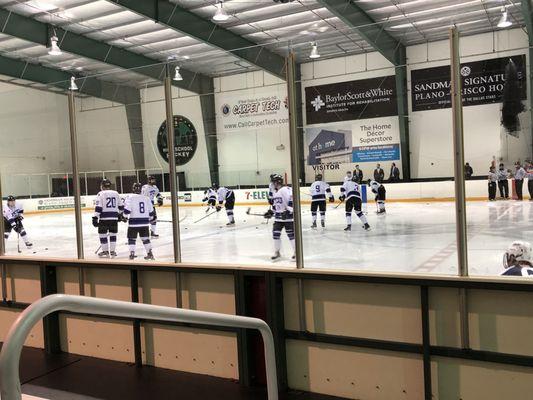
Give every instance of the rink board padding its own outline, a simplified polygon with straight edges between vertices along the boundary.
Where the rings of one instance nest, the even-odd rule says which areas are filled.
[[[202,265],[198,264],[139,263],[18,258],[5,256],[0,258],[8,267],[7,299],[14,303],[0,303],[0,340],[4,339],[9,326],[23,307],[41,296],[41,271],[55,271],[57,293],[79,294],[78,271],[83,266],[85,295],[132,302],[132,290],[137,291],[140,302],[176,307],[179,302],[185,308],[233,314],[263,316],[272,328],[277,346],[278,370],[282,387],[348,398],[425,399],[429,389],[435,399],[464,398],[502,399],[517,398],[533,390],[533,345],[528,332],[533,332],[533,281],[519,279],[446,277],[415,274],[392,274],[288,268]],[[141,321],[137,327],[134,320],[82,315],[60,312],[57,324],[60,349],[65,352],[130,363],[138,362],[150,366],[253,383],[259,370],[254,362],[254,343],[246,333],[233,329],[214,329],[204,326]],[[467,289],[470,350],[461,350],[459,308],[459,288]],[[44,330],[49,328],[39,324],[26,344],[39,347],[45,346]],[[303,285],[303,308],[299,302],[298,282],[300,278]],[[261,291],[252,282],[263,282]],[[134,333],[137,329],[140,339],[137,344]]]

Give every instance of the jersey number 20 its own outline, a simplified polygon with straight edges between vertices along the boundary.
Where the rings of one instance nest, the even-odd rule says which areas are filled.
[[[106,207],[109,208],[115,208],[116,206],[116,199],[114,198],[108,198],[106,202]]]

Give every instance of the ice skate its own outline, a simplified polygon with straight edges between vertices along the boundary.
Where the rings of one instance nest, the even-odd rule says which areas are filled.
[[[134,260],[136,257],[135,252],[131,251],[133,252],[130,252],[129,258],[130,260]]]
[[[279,251],[276,251],[274,255],[271,258],[272,261],[277,260],[282,257],[281,256],[281,255]]]
[[[325,228],[325,221],[323,220],[321,220],[321,227],[324,228]]]
[[[344,227],[344,231],[351,231],[351,225],[347,225],[345,229]]]
[[[362,228],[367,231],[369,231],[371,229],[369,224],[367,222]]]
[[[316,221],[312,223],[311,228],[314,228],[312,229],[317,228],[317,226]]]
[[[159,235],[155,233],[151,232],[151,237],[155,239],[159,238]]]
[[[144,258],[146,260],[155,260],[155,258],[151,250],[150,250]]]
[[[30,242],[26,242],[25,244],[27,248],[30,248],[34,245]]]
[[[293,261],[296,260],[296,256],[294,253],[291,258]]]
[[[226,226],[231,227],[229,226],[234,226],[235,225],[235,221],[231,221],[227,223]]]
[[[111,251],[110,254],[111,257],[113,258],[117,256],[117,253],[115,251]]]
[[[110,253],[107,251],[103,251],[99,253],[98,252],[98,256],[101,258],[108,258],[110,257]]]

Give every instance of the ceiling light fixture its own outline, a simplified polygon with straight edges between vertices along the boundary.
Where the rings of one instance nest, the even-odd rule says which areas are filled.
[[[311,52],[309,56],[309,58],[314,59],[320,58],[320,55],[318,51],[317,43],[315,42],[312,43],[312,48]]]
[[[224,4],[223,0],[219,0],[216,4],[217,10],[212,18],[214,21],[218,22],[222,22],[227,21],[230,17],[226,12],[224,8]]]
[[[50,38],[50,42],[51,44],[49,49],[48,54],[52,56],[57,56],[62,55],[62,52],[58,44],[58,37],[57,37],[55,29],[54,28],[53,34]]]
[[[181,67],[177,66],[175,68],[175,74],[173,80],[176,81],[182,81],[183,79],[183,78],[180,73],[180,68]]]
[[[504,7],[506,6],[502,6],[501,13],[502,11],[502,15],[497,25],[500,28],[506,28],[512,26],[512,22],[508,20],[508,13],[506,8]]]
[[[70,83],[69,90],[73,91],[77,91],[78,90],[78,86],[76,85],[75,80],[76,79],[73,75],[70,80]]]

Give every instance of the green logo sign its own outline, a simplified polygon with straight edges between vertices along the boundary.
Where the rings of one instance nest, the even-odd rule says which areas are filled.
[[[175,115],[173,118],[175,145],[174,151],[176,163],[176,165],[183,165],[189,162],[193,157],[197,149],[198,141],[196,129],[189,119],[179,115]],[[157,138],[157,146],[160,154],[165,161],[169,161],[168,152],[168,141],[166,121],[163,121],[158,131]]]

